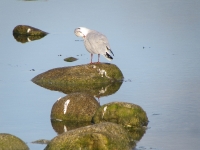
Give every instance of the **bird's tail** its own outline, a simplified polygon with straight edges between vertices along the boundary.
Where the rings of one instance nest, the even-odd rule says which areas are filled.
[[[114,54],[111,50],[111,49],[106,46],[107,50],[108,51],[104,54],[105,58],[109,60],[110,61],[114,58],[108,53],[111,52],[114,57]]]
[[[104,55],[106,59],[108,59],[110,62],[113,58],[110,54],[106,52]]]

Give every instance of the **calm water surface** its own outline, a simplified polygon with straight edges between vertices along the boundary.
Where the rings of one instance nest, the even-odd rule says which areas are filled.
[[[55,1],[51,0],[32,1],[12,0],[14,1],[1,0],[0,5],[0,71],[0,133],[9,133],[17,136],[27,143],[30,149],[43,149],[46,145],[33,144],[30,142],[40,139],[51,139],[57,135],[51,126],[50,115],[52,106],[59,97],[65,96],[64,93],[48,90],[38,86],[31,82],[32,78],[41,73],[53,68],[67,66],[71,66],[89,63],[90,59],[90,55],[85,49],[81,40],[73,34],[75,27],[83,26],[100,31],[108,37],[112,49],[115,55],[114,59],[111,63],[116,64],[124,74],[125,80],[120,89],[114,94],[100,99],[102,105],[103,104],[114,101],[122,101],[134,103],[140,105],[147,113],[149,120],[148,129],[143,137],[137,144],[136,150],[150,149],[161,150],[182,150],[200,149],[199,143],[200,135],[200,58],[200,46],[199,42],[200,36],[200,1],[196,0],[166,0],[153,0],[101,1],[97,2],[89,1],[63,1],[59,0]],[[21,24],[29,25],[43,30],[50,33],[43,39],[23,44],[15,40],[12,34],[14,27]],[[70,63],[63,61],[63,59],[70,56],[77,57],[78,61]],[[105,58],[101,57],[101,61],[108,62]],[[97,60],[97,55],[93,58]]]

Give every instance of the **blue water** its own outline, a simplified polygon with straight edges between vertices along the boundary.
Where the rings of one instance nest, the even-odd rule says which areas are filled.
[[[149,120],[148,129],[143,137],[137,144],[136,150],[150,149],[161,150],[173,150],[182,149],[184,150],[199,149],[200,129],[199,125],[200,119],[200,50],[199,42],[200,36],[200,1],[196,0],[180,0],[172,1],[154,0],[150,1],[146,0],[140,1],[133,0],[121,1],[63,1],[59,0],[55,1],[51,0],[25,1],[18,0],[10,1],[2,0],[0,3],[0,63],[0,133],[9,133],[17,136],[27,143],[30,149],[43,149],[46,145],[34,144],[30,142],[40,139],[51,139],[57,135],[51,126],[50,117],[51,109],[55,101],[60,97],[66,96],[62,93],[48,90],[38,86],[31,82],[32,78],[41,73],[53,68],[85,64],[90,62],[90,55],[85,49],[81,40],[73,34],[76,27],[83,26],[96,30],[106,35],[109,40],[111,48],[115,55],[114,59],[111,63],[116,64],[121,70],[127,82],[124,82],[119,90],[114,95],[100,98],[101,104],[103,104],[114,101],[122,101],[134,103],[141,106],[147,113]],[[15,40],[12,34],[14,27],[21,24],[29,25],[50,33],[50,34],[40,40],[29,42],[23,44]],[[78,61],[67,63],[63,59],[72,56],[78,58]],[[100,62],[109,62],[101,56]],[[97,60],[97,56],[94,56],[94,60]]]

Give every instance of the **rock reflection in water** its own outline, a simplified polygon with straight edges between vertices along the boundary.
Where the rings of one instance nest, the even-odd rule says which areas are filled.
[[[44,37],[46,35],[23,35],[13,34],[13,35],[16,40],[17,41],[23,43],[30,42],[36,40],[38,40]]]
[[[63,121],[59,120],[51,119],[51,124],[54,130],[57,134],[61,134],[68,131],[76,129],[82,127],[87,126],[93,124],[89,121],[85,122],[83,121],[79,122],[69,121]]]
[[[120,88],[123,82],[112,82],[114,83],[100,84],[86,85],[82,85],[76,84],[72,85],[52,84],[47,83],[41,84],[39,85],[47,89],[53,90],[55,91],[59,91],[64,93],[67,94],[79,92],[84,92],[92,95],[98,98],[105,96],[108,96],[113,94],[117,92]]]

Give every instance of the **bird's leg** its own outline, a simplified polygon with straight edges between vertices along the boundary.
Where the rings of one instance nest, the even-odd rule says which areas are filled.
[[[93,54],[91,52],[91,60],[90,64],[92,64],[92,62]]]
[[[98,56],[98,62],[96,63],[101,63],[99,61],[100,55],[99,53]]]

